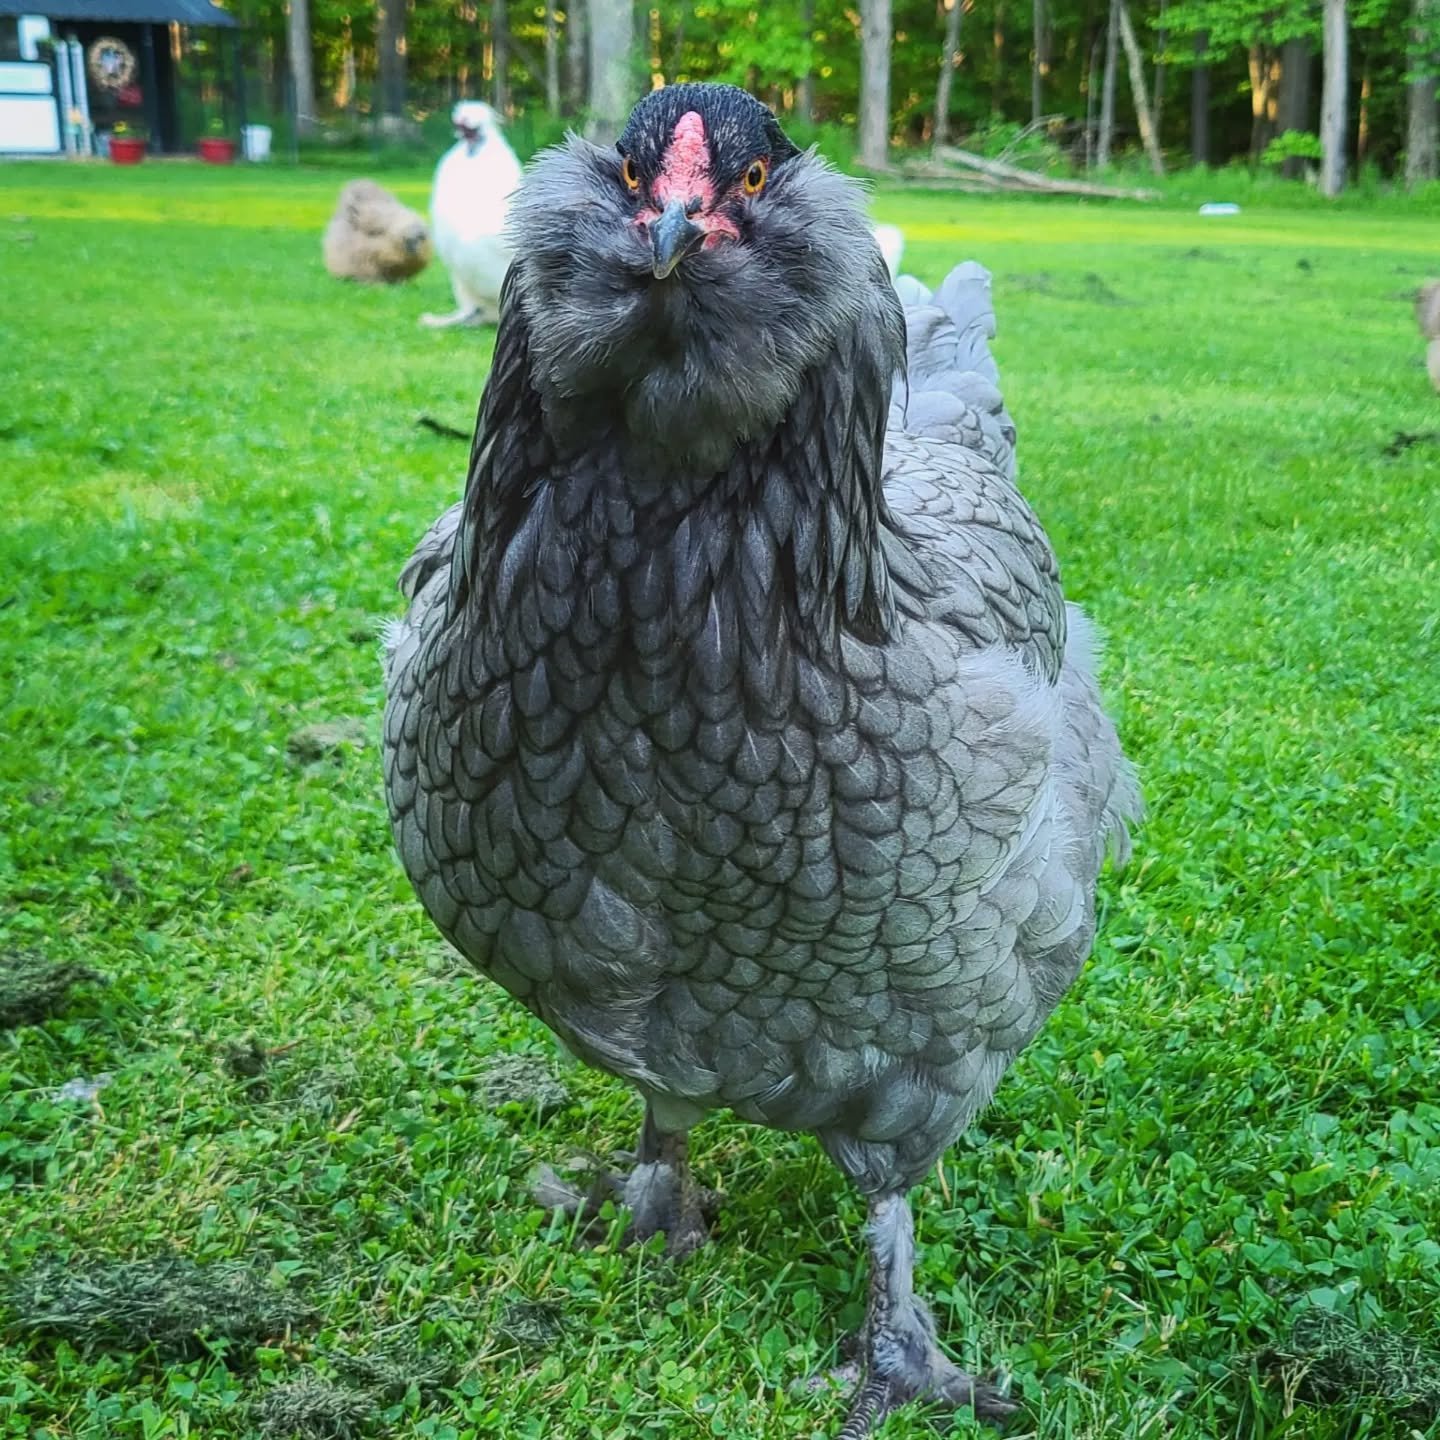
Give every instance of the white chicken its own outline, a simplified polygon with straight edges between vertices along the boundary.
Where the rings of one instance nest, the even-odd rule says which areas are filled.
[[[900,273],[900,264],[904,249],[904,236],[899,227],[889,224],[880,224],[873,227],[874,238],[884,257],[892,282],[898,278]]]
[[[420,323],[431,328],[495,323],[500,287],[513,255],[503,235],[511,196],[523,177],[520,163],[502,135],[500,117],[489,105],[478,101],[460,101],[451,112],[458,142],[443,156],[436,170],[431,202],[432,230],[436,252],[450,274],[457,309],[449,315],[424,314]]]

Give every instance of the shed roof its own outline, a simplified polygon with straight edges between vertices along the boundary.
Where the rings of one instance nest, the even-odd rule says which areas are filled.
[[[235,27],[238,23],[234,16],[207,0],[0,0],[0,16],[41,15],[53,21],[127,23],[175,23],[203,27]]]

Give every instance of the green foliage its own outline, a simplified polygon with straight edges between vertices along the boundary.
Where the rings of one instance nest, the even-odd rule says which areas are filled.
[[[1257,45],[1277,46],[1292,38],[1319,39],[1321,25],[1320,9],[1309,0],[1285,0],[1279,6],[1267,0],[1181,0],[1177,5],[1167,7],[1164,18],[1166,31],[1177,37],[1187,37],[1202,31],[1208,38],[1207,57],[1213,60],[1224,56],[1235,50]],[[1189,47],[1181,47],[1172,56],[1178,63],[1185,63],[1194,57]]]
[[[454,1440],[803,1440],[835,1431],[837,1400],[789,1384],[827,1363],[864,1302],[862,1208],[809,1141],[714,1118],[694,1138],[698,1177],[729,1196],[716,1245],[679,1268],[650,1253],[583,1247],[525,1197],[534,1164],[630,1144],[638,1110],[622,1087],[560,1059],[542,1028],[455,963],[424,918],[392,855],[377,770],[378,624],[400,608],[394,578],[411,544],[461,486],[467,447],[416,427],[418,413],[468,426],[488,363],[488,333],[421,331],[416,317],[449,301],[438,267],[394,290],[340,286],[322,272],[318,241],[343,176],[333,171],[31,165],[6,176],[1,392],[0,665],[0,953],[34,951],[110,975],[43,1023],[0,1035],[0,1274],[181,1253],[205,1273],[267,1257],[266,1296],[304,1296],[315,1315],[283,1336],[221,1340],[170,1356],[145,1337],[40,1333],[0,1314],[0,1437],[251,1440],[268,1393],[302,1380],[349,1391],[338,1418],[371,1434]],[[1166,181],[1177,203],[1134,207],[882,192],[876,213],[907,231],[907,265],[933,283],[962,255],[994,269],[1002,382],[1019,427],[1022,482],[1062,556],[1067,587],[1109,632],[1105,684],[1151,804],[1131,869],[1104,882],[1100,944],[1083,980],[1002,1085],[995,1105],[918,1194],[919,1280],[958,1359],[1011,1375],[1037,1440],[1412,1440],[1440,1429],[1353,1385],[1315,1404],[1287,1392],[1295,1317],[1315,1308],[1435,1348],[1440,1307],[1440,1114],[1434,1087],[1440,1020],[1440,683],[1434,615],[1440,544],[1436,402],[1424,374],[1408,296],[1432,268],[1439,192],[1323,209],[1306,187],[1222,171]],[[367,740],[305,763],[287,748],[297,730],[350,716],[370,725]],[[1212,221],[1193,212],[1234,182],[1245,213]],[[389,177],[405,203],[424,205],[429,165]],[[113,1075],[93,1103],[59,1098],[68,1081]],[[887,1437],[931,1435],[931,1421],[912,1413],[889,1423]],[[344,1356],[391,1356],[401,1373],[346,1369]]]
[[[1322,155],[1322,147],[1318,136],[1311,133],[1291,130],[1285,132],[1270,142],[1261,157],[1261,163],[1268,166],[1278,167],[1291,157],[1319,161]]]
[[[636,94],[663,80],[724,80],[748,87],[793,123],[798,120],[799,81],[813,69],[815,109],[807,123],[842,135],[856,125],[859,86],[858,11],[841,0],[814,0],[810,24],[801,4],[760,6],[752,0],[663,0],[637,11],[634,75]],[[1038,41],[1046,57],[1040,97],[1043,112],[1066,117],[1061,143],[1074,163],[1083,153],[1082,128],[1096,107],[1106,8],[1088,0],[1046,0],[1040,37],[1034,32],[1035,7],[1006,0],[962,0],[961,54],[951,101],[953,135],[1023,124],[1031,118],[1031,69]],[[1269,73],[1284,42],[1297,37],[1320,49],[1320,7],[1315,0],[1132,0],[1131,9],[1151,70],[1152,89],[1165,91],[1160,117],[1161,144],[1173,152],[1189,152],[1189,72],[1199,59],[1211,68],[1213,152],[1222,159],[1251,152],[1250,65]],[[427,154],[448,136],[449,107],[460,94],[495,99],[494,77],[485,74],[492,36],[492,6],[445,0],[407,9],[408,113],[425,127]],[[376,63],[373,7],[354,9],[336,0],[311,0],[318,104],[338,147],[375,155],[387,166],[404,160],[372,138]],[[1435,46],[1411,40],[1413,0],[1348,0],[1353,46],[1371,80],[1366,123],[1371,160],[1393,169],[1404,134],[1405,76],[1420,71]],[[515,147],[524,156],[559,138],[565,125],[582,122],[586,96],[569,91],[570,13],[558,7],[555,28],[564,84],[559,115],[547,113],[544,83],[545,7],[530,0],[507,0],[505,15],[510,45],[506,77]],[[946,10],[937,0],[892,0],[891,132],[901,148],[929,145]],[[284,88],[286,0],[235,0],[248,57],[247,111],[277,126],[277,156],[289,156]],[[1121,149],[1139,143],[1123,62],[1117,99]],[[229,82],[211,53],[203,89],[212,96]],[[357,84],[348,85],[346,55],[353,58]],[[1197,56],[1194,37],[1204,33],[1208,47]],[[192,133],[205,116],[186,117]],[[307,162],[323,152],[307,145]]]
[[[1035,130],[1028,125],[993,118],[965,136],[963,142],[965,148],[990,158],[1002,158],[1008,163],[1036,171],[1059,170],[1067,168],[1067,158],[1046,129]]]

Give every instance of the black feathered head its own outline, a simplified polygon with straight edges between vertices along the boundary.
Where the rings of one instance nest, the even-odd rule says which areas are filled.
[[[507,286],[502,330],[513,306],[525,329],[530,375],[557,440],[582,444],[596,425],[623,426],[627,442],[669,464],[718,469],[741,442],[770,434],[795,400],[806,374],[857,343],[873,352],[885,389],[903,358],[903,318],[864,212],[862,190],[814,154],[797,151],[768,108],[730,85],[682,84],[654,91],[637,105],[612,151],[574,138],[537,158],[512,204],[511,235],[516,257]]]

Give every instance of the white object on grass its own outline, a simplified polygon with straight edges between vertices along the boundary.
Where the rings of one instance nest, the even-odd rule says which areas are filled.
[[[245,160],[252,162],[263,162],[268,160],[271,152],[272,130],[269,126],[257,124],[242,126],[242,143]]]
[[[437,254],[449,271],[457,309],[448,316],[425,314],[421,323],[432,328],[481,323],[496,319],[500,287],[513,255],[504,235],[510,197],[520,183],[523,174],[519,161],[501,133],[501,119],[492,107],[479,101],[461,101],[451,111],[458,142],[443,156],[436,170],[431,203],[432,234]]]

